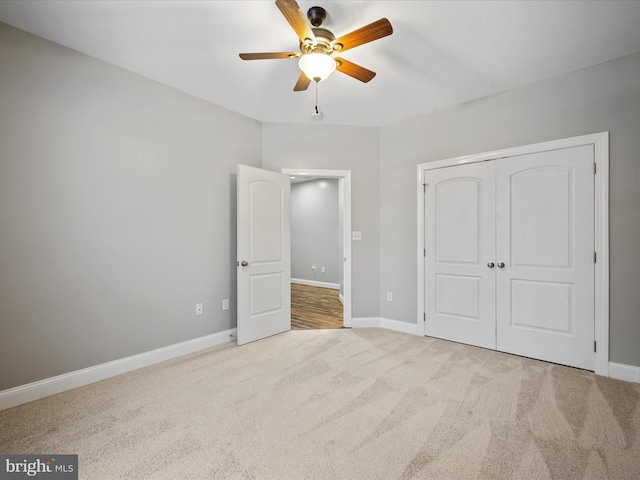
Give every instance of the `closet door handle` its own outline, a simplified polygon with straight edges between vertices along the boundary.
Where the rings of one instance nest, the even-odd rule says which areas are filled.
[[[505,266],[504,262],[500,262],[497,264],[498,268],[502,268],[501,269],[505,267]]]
[[[487,267],[492,268],[494,268],[495,265],[494,262],[489,262],[488,264],[487,262]]]

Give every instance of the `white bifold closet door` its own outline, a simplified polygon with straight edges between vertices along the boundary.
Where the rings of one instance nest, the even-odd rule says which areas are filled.
[[[593,146],[587,145],[433,170],[425,171],[425,289],[426,311],[425,334],[432,336],[590,370],[594,370],[594,205]]]

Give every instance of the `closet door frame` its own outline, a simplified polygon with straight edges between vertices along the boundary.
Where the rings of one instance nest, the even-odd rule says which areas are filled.
[[[596,172],[594,177],[595,199],[594,209],[595,245],[597,260],[595,264],[594,336],[597,347],[595,354],[595,374],[609,377],[609,220],[608,216],[609,162],[609,131],[592,134],[527,145],[440,160],[417,165],[417,274],[417,326],[425,325],[425,246],[424,229],[425,225],[424,208],[424,172],[433,169],[512,157],[527,154],[586,145],[593,145]]]

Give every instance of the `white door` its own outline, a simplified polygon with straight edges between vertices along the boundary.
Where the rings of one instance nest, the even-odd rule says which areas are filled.
[[[237,253],[238,257],[237,276],[237,343],[240,345],[286,331],[291,329],[290,306],[290,224],[289,207],[290,179],[287,175],[238,164],[237,175]]]
[[[594,342],[594,205],[593,145],[588,145],[498,160],[496,171],[497,237],[496,258],[497,272],[497,350],[591,370],[595,369]]]
[[[483,162],[448,168],[425,171],[425,304],[425,335],[432,336],[492,349],[496,348],[495,321],[495,268],[491,266],[495,258],[495,166],[493,162]]]

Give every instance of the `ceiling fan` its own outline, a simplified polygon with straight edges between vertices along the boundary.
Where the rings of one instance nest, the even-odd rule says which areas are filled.
[[[326,12],[322,7],[314,6],[309,9],[307,15],[308,23],[296,0],[275,0],[276,5],[296,33],[300,41],[300,52],[239,53],[239,57],[244,60],[279,59],[299,59],[299,66],[302,71],[295,86],[293,91],[303,91],[307,89],[311,81],[317,82],[326,79],[335,69],[365,83],[370,81],[377,73],[339,57],[330,56],[336,52],[341,52],[384,37],[393,33],[392,27],[388,19],[383,18],[340,37],[336,39],[332,32],[321,26],[326,17]]]

